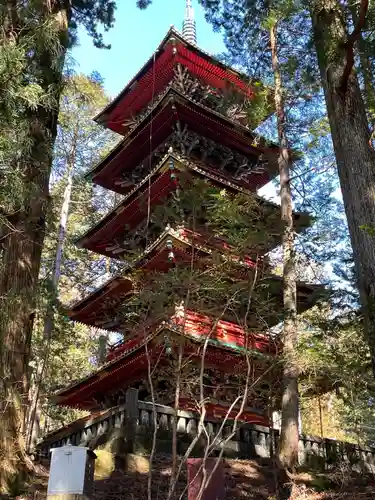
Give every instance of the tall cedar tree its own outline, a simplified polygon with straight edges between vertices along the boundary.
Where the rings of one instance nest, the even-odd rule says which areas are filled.
[[[0,492],[8,492],[12,482],[27,463],[24,435],[26,421],[25,413],[28,402],[29,378],[28,367],[31,337],[35,312],[35,298],[45,231],[45,222],[49,209],[49,179],[51,170],[53,147],[57,132],[58,103],[62,87],[62,73],[67,49],[75,42],[78,25],[84,25],[97,46],[104,46],[101,34],[97,32],[97,25],[102,23],[107,30],[112,26],[115,2],[111,0],[75,0],[71,2],[54,0],[42,2],[12,0],[0,9],[0,20],[2,24],[1,45],[5,48],[24,50],[22,60],[23,64],[24,80],[50,99],[48,106],[41,100],[32,107],[15,103],[17,107],[13,111],[13,125],[18,128],[17,121],[27,125],[25,134],[27,145],[20,158],[17,150],[8,158],[10,166],[17,165],[20,175],[18,179],[22,192],[19,205],[10,212],[2,206],[2,261],[0,280],[1,307],[0,330],[1,360],[0,408],[2,423],[0,434]],[[8,99],[7,88],[1,87],[1,101]],[[10,74],[20,71],[19,66],[9,64]],[[48,34],[52,43],[40,43]]]
[[[356,24],[352,33],[348,35],[347,17],[343,7],[338,0],[317,0],[312,2],[310,7],[314,39],[324,92],[339,176],[350,234],[361,300],[364,312],[364,325],[370,348],[373,372],[375,376],[375,247],[374,234],[372,230],[375,226],[375,152],[370,139],[371,135],[358,79],[354,69],[355,57],[355,44],[359,38],[365,22],[368,6],[368,0],[361,0]]]
[[[270,27],[270,39],[275,88],[274,96],[278,135],[280,147],[279,160],[281,211],[281,217],[284,223],[283,242],[283,283],[284,317],[283,334],[284,356],[282,402],[282,420],[279,449],[278,453],[279,463],[282,468],[294,468],[298,463],[298,454],[299,432],[298,425],[299,407],[298,384],[298,367],[295,350],[298,338],[297,321],[296,272],[294,242],[294,231],[292,197],[290,182],[290,172],[292,160],[288,144],[286,128],[286,117],[283,99],[283,88],[281,71],[278,57],[277,34],[278,23],[274,18]]]

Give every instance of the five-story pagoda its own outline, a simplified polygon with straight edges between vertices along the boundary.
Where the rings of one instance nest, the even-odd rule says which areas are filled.
[[[259,85],[254,85],[241,74],[200,50],[196,44],[192,6],[188,0],[183,35],[171,28],[151,58],[111,104],[96,117],[97,122],[122,135],[123,139],[104,160],[89,173],[94,183],[123,195],[121,203],[78,241],[80,246],[108,257],[126,262],[125,269],[72,308],[68,315],[74,320],[108,331],[121,333],[123,339],[108,350],[105,362],[91,375],[58,392],[53,399],[58,404],[94,411],[111,408],[122,403],[129,386],[138,389],[140,399],[191,410],[201,409],[203,396],[206,414],[218,417],[226,414],[230,405],[244,397],[244,385],[248,388],[239,420],[269,425],[270,405],[276,405],[279,370],[277,359],[281,344],[268,330],[282,320],[282,281],[271,273],[266,254],[279,244],[282,227],[279,208],[258,196],[256,191],[277,175],[278,147],[258,137],[236,111],[250,106]],[[252,224],[247,229],[246,245],[241,250],[231,241],[230,232],[236,234],[236,222],[226,218],[221,204],[232,205],[239,198],[253,215],[245,219]],[[301,312],[313,305],[320,291],[318,286],[298,283],[298,307]],[[310,223],[307,214],[295,213],[296,230],[301,230]],[[232,414],[238,412],[239,405],[233,405]]]

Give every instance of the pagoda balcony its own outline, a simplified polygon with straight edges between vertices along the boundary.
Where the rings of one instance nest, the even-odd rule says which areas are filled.
[[[171,407],[138,400],[132,389],[127,403],[107,410],[89,415],[47,435],[38,445],[36,452],[39,456],[47,458],[53,448],[69,445],[89,447],[94,450],[103,444],[115,455],[129,453],[150,454],[154,425],[154,411],[156,412],[157,430],[156,451],[172,454],[172,435],[174,423],[177,417],[177,452],[181,457],[186,451],[188,446],[197,435],[200,416],[196,411],[179,409],[177,412]],[[218,438],[213,450],[214,456],[223,451],[223,457],[249,459],[270,457],[270,449],[277,449],[279,434],[278,429],[270,429],[267,420],[258,410],[247,408],[245,412],[245,419],[238,421],[234,432],[233,417],[225,419],[222,412],[217,417],[212,413],[205,418],[205,427],[211,439]],[[355,465],[359,471],[375,473],[375,449],[363,448],[353,444],[311,436],[301,435],[299,441],[299,465],[320,466],[326,470],[341,464]],[[202,455],[202,442],[194,450],[193,456]]]
[[[39,452],[46,457],[53,448],[67,445],[86,446],[94,449],[104,443],[106,439],[110,440],[111,432],[116,433],[120,430],[124,431],[123,438],[129,440],[129,436],[125,435],[128,428],[127,421],[131,419],[135,439],[131,446],[143,446],[147,442],[153,427],[153,413],[155,409],[157,415],[159,444],[166,444],[170,447],[171,434],[176,413],[173,407],[137,400],[137,390],[131,388],[127,394],[131,396],[128,403],[103,411],[94,413],[78,420],[46,436],[38,446]],[[239,428],[226,446],[230,450],[239,452],[242,446],[251,439],[251,430],[253,425],[262,426],[257,432],[263,431],[264,436],[258,436],[257,440],[262,443],[268,431],[269,420],[260,409],[253,408],[246,408],[241,414]],[[205,425],[210,435],[222,434],[217,447],[219,451],[225,438],[231,434],[230,430],[235,417],[240,414],[238,410],[230,413],[228,405],[224,405],[217,403],[206,403],[206,412]],[[187,443],[196,436],[200,417],[197,411],[182,408],[177,411],[177,432],[182,442]],[[183,401],[182,406],[188,406]],[[255,441],[255,434],[251,440]],[[163,439],[166,443],[160,443]]]
[[[188,337],[193,337],[201,342],[215,343],[219,346],[241,351],[256,351],[268,355],[275,356],[281,352],[281,344],[279,340],[266,332],[258,332],[246,331],[240,326],[234,323],[222,320],[215,321],[205,315],[179,307],[176,313],[164,324],[168,325],[168,329],[181,331]],[[111,361],[124,354],[132,350],[139,342],[141,337],[145,335],[147,331],[156,328],[156,324],[151,327],[142,326],[139,330],[140,334],[133,334],[133,338],[117,342],[108,348],[106,361]]]

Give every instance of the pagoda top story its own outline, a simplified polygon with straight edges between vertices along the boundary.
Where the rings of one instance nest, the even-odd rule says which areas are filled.
[[[206,86],[221,93],[236,92],[244,98],[250,99],[254,97],[256,90],[254,85],[247,76],[227,66],[198,47],[192,40],[192,35],[187,36],[189,21],[184,21],[184,36],[172,26],[152,56],[112,102],[94,118],[96,122],[122,135],[126,134],[133,123],[133,119],[153,102],[160,93],[166,90],[175,76],[179,63],[188,70],[190,74]],[[189,33],[193,29],[189,27]]]

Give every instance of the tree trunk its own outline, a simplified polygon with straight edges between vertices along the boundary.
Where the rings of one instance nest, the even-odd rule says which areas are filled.
[[[375,152],[370,144],[370,133],[364,104],[356,74],[352,69],[347,76],[348,63],[351,57],[347,42],[348,39],[345,20],[341,7],[337,0],[315,0],[311,7],[311,14],[315,43],[324,91],[338,171],[354,256],[354,260],[364,318],[364,327],[370,349],[373,372],[375,377],[375,239],[374,235],[375,225]]]
[[[372,76],[372,69],[370,57],[369,48],[361,32],[360,32],[358,36],[359,69],[363,79],[363,89],[364,91],[363,96],[368,118],[370,122],[370,137],[373,141],[375,132],[375,117],[374,113],[375,105],[375,93],[374,84]],[[351,12],[353,25],[357,25],[360,21],[357,5],[353,5],[349,7]]]
[[[64,191],[64,195],[63,202],[60,214],[60,219],[58,240],[55,259],[54,270],[52,280],[52,284],[55,290],[57,289],[61,274],[62,259],[64,243],[65,243],[67,226],[70,205],[72,189],[73,177],[73,168],[76,154],[75,149],[76,144],[74,142],[70,165],[68,166],[67,179],[67,183]]]
[[[277,39],[277,24],[274,24],[270,31],[270,37],[275,90],[275,104],[280,152],[278,161],[280,175],[281,217],[284,224],[283,241],[283,289],[284,311],[283,342],[283,353],[284,363],[283,368],[282,417],[280,440],[278,459],[280,467],[284,469],[293,469],[298,463],[298,444],[299,440],[298,423],[299,410],[298,377],[299,371],[296,361],[295,348],[298,334],[296,319],[296,282],[292,199],[290,181],[290,170],[291,160],[286,131],[286,119],[284,107],[282,81],[278,58]]]
[[[2,239],[2,264],[0,278],[0,407],[2,425],[0,427],[0,493],[7,493],[15,481],[19,481],[24,472],[32,466],[26,455],[25,437],[26,417],[29,388],[29,371],[28,367],[32,329],[36,306],[38,278],[42,249],[45,233],[45,220],[48,213],[49,193],[49,180],[52,162],[53,146],[57,131],[58,102],[61,89],[61,80],[65,51],[68,13],[60,6],[57,14],[59,21],[61,41],[62,42],[60,55],[46,51],[35,55],[35,63],[42,76],[40,82],[47,93],[53,88],[56,105],[47,109],[39,106],[36,111],[29,111],[28,118],[29,122],[30,150],[23,160],[24,200],[11,227]],[[41,21],[51,15],[50,6],[45,6],[41,12]],[[22,30],[18,29],[17,36],[22,39]]]
[[[52,279],[52,299],[48,300],[47,310],[44,322],[44,338],[47,344],[45,350],[44,356],[36,372],[35,379],[35,386],[32,391],[31,412],[27,432],[27,444],[29,449],[33,449],[39,436],[40,396],[41,387],[47,366],[50,352],[50,346],[54,324],[54,309],[58,294],[58,285],[61,273],[63,249],[65,241],[68,216],[71,198],[73,175],[73,162],[75,158],[75,146],[71,156],[72,159],[69,165],[67,175],[67,183],[64,192],[64,196],[60,214],[59,230]],[[38,429],[34,425],[37,424]]]
[[[0,492],[6,492],[9,483],[18,469],[19,462],[25,463],[24,431],[25,421],[25,411],[27,407],[28,383],[28,365],[31,335],[33,324],[35,305],[35,292],[39,268],[40,252],[44,231],[43,227],[36,221],[34,230],[32,222],[27,220],[22,229],[19,225],[17,230],[11,232],[6,238],[3,251],[3,270],[1,278],[1,313],[0,326],[1,330],[0,407],[2,424],[0,428]]]

